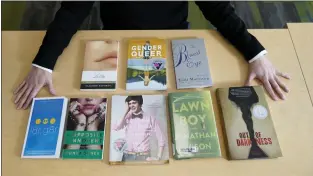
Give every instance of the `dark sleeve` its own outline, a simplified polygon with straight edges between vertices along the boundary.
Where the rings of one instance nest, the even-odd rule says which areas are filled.
[[[250,60],[258,54],[265,49],[255,37],[247,31],[246,27],[244,23],[235,12],[234,9],[229,2],[219,1],[221,2],[206,1],[196,2],[196,3],[202,12],[206,19],[212,23],[223,36],[243,54],[244,58],[248,61]]]
[[[61,2],[61,7],[57,12],[54,19],[48,27],[46,34],[43,40],[38,52],[33,61],[33,63],[46,68],[53,70],[55,65],[58,58],[62,53],[65,48],[67,47],[73,36],[77,31],[85,19],[89,14],[93,6],[94,2],[90,1],[72,2],[66,2]]]

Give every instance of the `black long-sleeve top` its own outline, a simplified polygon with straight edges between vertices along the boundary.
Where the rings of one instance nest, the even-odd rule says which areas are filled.
[[[126,1],[122,2],[118,1],[114,2],[100,1],[100,14],[103,25],[103,30],[135,30],[170,29],[188,29],[188,24],[187,20],[188,14],[188,1],[175,1],[171,2],[163,1],[135,1],[137,2]],[[58,58],[69,43],[74,34],[75,34],[84,20],[89,14],[93,6],[94,1],[83,1],[75,2],[71,1],[61,2],[61,7],[57,12],[54,19],[50,24],[46,32],[45,36],[33,63],[42,67],[53,70]],[[196,3],[204,15],[207,20],[211,22],[222,35],[241,52],[246,60],[249,61],[265,49],[254,36],[248,32],[244,23],[236,14],[230,3],[223,1],[219,2],[207,1],[200,1]]]

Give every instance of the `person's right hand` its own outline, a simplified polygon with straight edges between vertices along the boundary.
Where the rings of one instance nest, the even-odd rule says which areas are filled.
[[[24,109],[28,108],[33,98],[37,95],[39,91],[43,86],[47,86],[49,88],[49,92],[53,95],[55,95],[55,89],[53,88],[52,79],[52,74],[47,71],[43,70],[43,69],[32,66],[32,68],[28,75],[16,89],[15,88],[14,95],[14,102],[16,105],[18,110],[19,109],[23,108]]]

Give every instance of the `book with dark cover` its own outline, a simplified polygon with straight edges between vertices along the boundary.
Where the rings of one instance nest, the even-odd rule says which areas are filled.
[[[207,56],[205,44],[204,39],[196,38],[194,39],[178,39],[172,40],[172,46],[174,66],[176,81],[176,85],[177,89],[192,88],[196,88],[211,87],[213,83],[210,72],[208,56]]]
[[[169,163],[169,156],[168,137],[167,128],[166,105],[165,95],[131,95],[127,96],[121,95],[114,95],[112,98],[110,143],[110,149],[109,164],[165,164]]]
[[[34,98],[33,100],[30,114],[24,142],[23,149],[21,156],[23,158],[58,158],[60,157],[64,126],[65,121],[66,117],[66,110],[68,102],[68,99],[64,97],[43,97],[41,98]]]
[[[220,146],[216,124],[215,117],[212,105],[212,101],[210,91],[197,91],[193,92],[182,92],[170,93],[168,94],[169,100],[169,111],[171,124],[173,149],[175,159],[202,158],[221,157],[221,153]]]
[[[167,78],[166,74],[167,54],[166,41],[163,39],[154,38],[152,39],[146,38],[148,39],[133,39],[129,40],[128,47],[127,73],[126,90],[167,90]]]
[[[67,117],[66,128],[64,135],[62,155],[62,159],[94,159],[98,160],[103,158],[103,150],[105,135],[105,128],[107,105],[107,98],[71,98],[69,104]]]
[[[117,67],[118,61],[119,41],[108,39],[103,40],[95,41],[86,41],[84,60],[84,67],[82,73],[81,83],[80,90],[85,91],[106,91],[115,90],[117,87],[116,82],[117,84]]]
[[[260,86],[249,86],[245,87],[237,87],[221,88],[217,89],[218,100],[222,111],[228,144],[229,154],[229,159],[246,159],[269,158],[274,158],[281,157],[282,154],[272,119],[271,113],[265,98],[265,94],[263,88]]]

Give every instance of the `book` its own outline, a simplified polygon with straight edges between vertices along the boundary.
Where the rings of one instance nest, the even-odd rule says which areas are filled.
[[[85,91],[106,91],[115,90],[117,86],[117,69],[118,61],[119,41],[108,39],[103,40],[95,41],[86,41],[84,60],[84,67],[82,73],[81,83],[80,90]]]
[[[282,154],[270,111],[269,107],[266,100],[264,91],[261,86],[247,86],[245,87],[240,87],[218,88],[217,91],[217,96],[223,116],[225,132],[228,143],[228,153],[230,159],[241,159],[274,158],[283,156]]]
[[[21,157],[24,158],[59,158],[61,149],[62,142],[62,138],[66,113],[67,103],[67,98],[63,97],[42,97],[40,98],[33,98],[30,114],[29,118],[22,152]]]
[[[64,135],[62,154],[62,159],[89,159],[98,160],[103,159],[103,152],[105,136],[105,127],[107,107],[107,98],[71,98],[69,103],[66,127]]]
[[[220,144],[215,119],[215,115],[213,109],[211,95],[210,91],[195,91],[193,92],[174,92],[168,94],[169,104],[169,110],[172,133],[173,155],[175,159],[207,158],[212,158],[221,157]]]
[[[167,90],[167,78],[166,74],[167,54],[166,41],[163,39],[154,38],[156,39],[133,39],[129,40],[128,47],[127,75],[127,79],[126,88],[128,90]]]
[[[131,95],[127,96],[119,95],[114,95],[112,98],[111,121],[110,148],[109,164],[136,164],[140,163],[151,164],[167,164],[169,161],[169,154],[167,129],[166,104],[165,97],[162,95]]]
[[[210,87],[213,85],[210,71],[209,62],[204,41],[204,39],[200,38],[193,38],[191,39],[176,39],[171,41],[172,45],[173,57],[175,75],[176,81],[176,85],[177,89],[195,88],[199,88]]]

